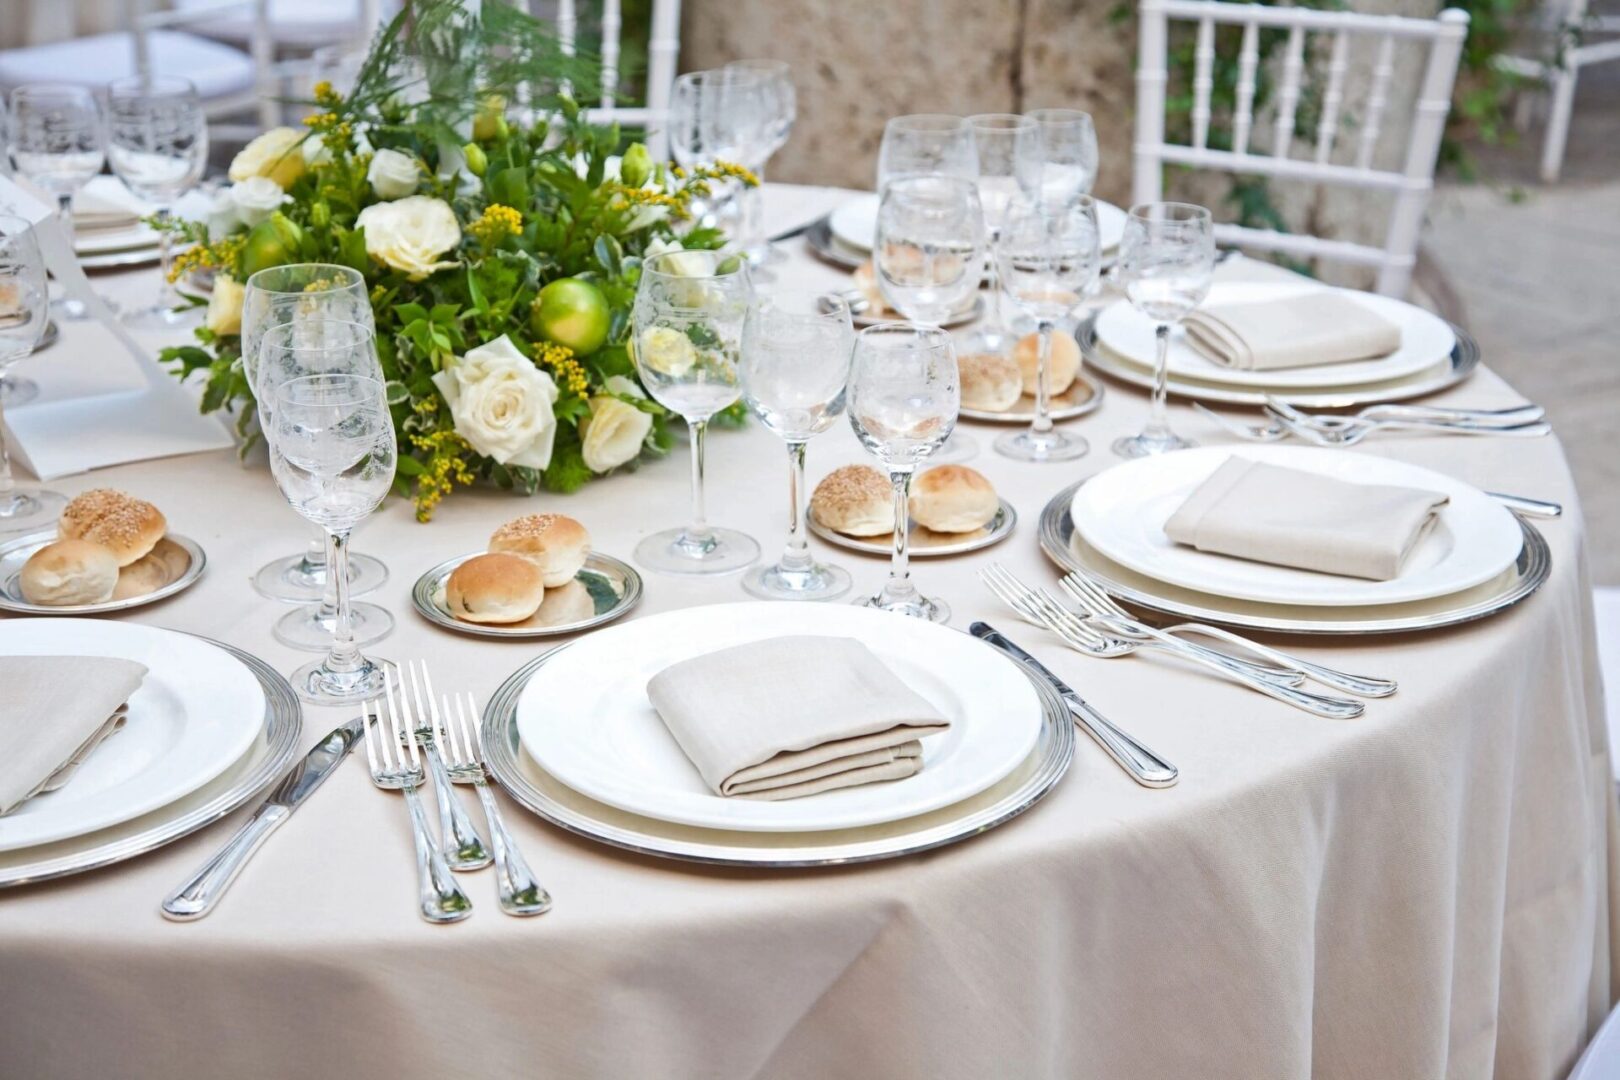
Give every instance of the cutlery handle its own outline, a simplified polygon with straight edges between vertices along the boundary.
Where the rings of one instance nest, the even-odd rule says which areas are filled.
[[[1560,503],[1518,495],[1494,492],[1485,492],[1488,496],[1500,502],[1513,512],[1522,515],[1553,519],[1561,517],[1564,509]]]
[[[418,789],[414,785],[403,788],[411,819],[416,856],[419,890],[419,906],[422,917],[429,922],[444,923],[459,921],[469,916],[472,910],[470,901],[457,884],[443,856],[433,839]]]
[[[1252,663],[1193,642],[1177,639],[1149,639],[1135,642],[1138,646],[1176,653],[1190,650],[1201,655],[1211,662],[1232,670],[1235,674],[1274,683],[1281,686],[1296,687],[1304,683],[1306,677],[1303,670],[1294,665],[1271,667]]]
[[[449,777],[438,751],[429,740],[426,745],[426,756],[432,780],[446,862],[452,870],[464,872],[477,870],[489,866],[492,860],[488,849],[464,806],[454,795]]]
[[[1361,716],[1365,708],[1362,702],[1311,693],[1248,674],[1228,659],[1220,660],[1209,654],[1151,628],[1146,629],[1155,637],[1180,647],[1172,650],[1183,658],[1226,676],[1232,680],[1266,695],[1317,715],[1340,719],[1349,719]]]
[[[1414,418],[1410,419],[1388,419],[1372,421],[1381,428],[1396,430],[1435,431],[1454,434],[1511,437],[1541,437],[1551,433],[1552,426],[1544,421],[1538,421],[1510,424],[1483,423],[1479,421],[1460,418],[1452,420]]]
[[[1545,415],[1545,409],[1532,403],[1498,409],[1478,409],[1410,404],[1385,403],[1365,408],[1357,416],[1368,419],[1380,417],[1422,417],[1479,419],[1487,421],[1515,420],[1522,421],[1541,420]]]
[[[1163,788],[1175,785],[1179,778],[1179,770],[1129,735],[1118,728],[1077,695],[1064,695],[1065,702],[1080,727],[1118,764],[1140,785],[1152,788]]]
[[[535,878],[507,829],[496,799],[487,782],[479,779],[475,785],[485,812],[490,831],[495,863],[500,907],[506,914],[518,917],[540,915],[551,908],[551,897]]]
[[[290,808],[278,805],[267,805],[257,812],[244,823],[225,845],[161,903],[161,914],[173,921],[189,921],[198,919],[209,913],[246,863],[262,844],[291,814]]]
[[[1166,633],[1195,633],[1225,641],[1276,664],[1294,667],[1319,683],[1360,696],[1379,698],[1394,694],[1398,687],[1394,681],[1356,675],[1314,663],[1292,654],[1285,654],[1239,635],[1214,626],[1200,623],[1183,623],[1166,629]]]

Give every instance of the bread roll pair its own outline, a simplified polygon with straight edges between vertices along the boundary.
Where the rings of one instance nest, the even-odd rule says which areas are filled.
[[[454,617],[478,624],[506,624],[526,621],[538,611],[549,588],[566,588],[584,565],[589,549],[589,532],[577,520],[558,514],[533,514],[505,523],[492,534],[488,553],[468,559],[451,572],[446,584],[446,605]]]
[[[1000,500],[989,480],[975,470],[957,465],[940,465],[921,472],[912,482],[909,504],[909,517],[917,524],[937,532],[973,532],[991,523],[999,509]],[[811,499],[811,512],[822,525],[837,532],[854,537],[879,536],[894,532],[893,492],[889,480],[875,468],[865,465],[848,465],[834,471],[819,483]]]
[[[60,539],[37,550],[25,563],[18,580],[24,598],[31,603],[48,606],[76,606],[141,596],[167,584],[178,573],[165,558],[154,556],[154,550],[166,535],[166,519],[152,504],[111,489],[94,489],[77,496],[66,505],[57,524]]]

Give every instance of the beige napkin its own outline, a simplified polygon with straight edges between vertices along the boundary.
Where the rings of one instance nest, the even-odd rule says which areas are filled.
[[[0,657],[0,748],[0,816],[11,812],[39,791],[59,787],[66,777],[57,775],[66,765],[76,768],[92,747],[121,722],[120,709],[139,687],[148,669],[141,663],[115,658],[47,656]]]
[[[654,708],[710,788],[720,795],[777,800],[912,775],[922,768],[920,738],[946,730],[949,723],[931,704],[900,681],[866,646],[850,638],[790,636],[755,641],[673,664],[650,679],[646,690]]]
[[[1393,580],[1421,539],[1430,531],[1448,497],[1444,494],[1396,486],[1356,483],[1232,456],[1198,486],[1166,522],[1165,532],[1172,540],[1207,552],[1332,574],[1378,580]]]
[[[152,208],[113,176],[99,176],[92,179],[76,193],[73,200],[72,217],[75,231],[82,232],[131,228],[144,216],[152,212]]]
[[[1399,326],[1340,292],[1320,289],[1289,297],[1256,302],[1208,305],[1195,311],[1184,320],[1189,341],[1199,353],[1220,366],[1242,370],[1269,370],[1315,366],[1377,358],[1396,351],[1402,339]]]

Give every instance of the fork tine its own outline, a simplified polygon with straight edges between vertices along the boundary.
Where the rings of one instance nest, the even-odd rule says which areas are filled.
[[[389,733],[387,738],[382,739],[382,751],[388,768],[393,769],[403,767],[404,761],[403,753],[399,746],[400,735],[399,726],[399,717],[400,707],[396,699],[395,679],[397,675],[397,669],[392,665],[384,665],[385,683],[385,694],[388,706],[388,715]],[[403,687],[398,687],[398,695],[401,700],[404,696]]]
[[[461,742],[458,729],[460,725],[459,712],[459,705],[447,694],[441,696],[441,700],[446,737],[454,756],[453,765],[463,766],[469,763],[462,757],[460,750]]]
[[[422,713],[421,691],[414,662],[408,662],[400,677],[400,699],[404,709],[402,720],[407,731],[415,731],[419,725],[419,718]],[[412,701],[414,695],[414,708]]]
[[[421,761],[419,752],[417,736],[413,727],[407,727],[405,735],[410,754],[412,770],[417,772],[421,771]]]
[[[1084,606],[1103,614],[1108,614],[1123,618],[1130,618],[1129,614],[1110,596],[1098,585],[1077,572],[1072,572],[1063,578],[1060,584]]]
[[[414,661],[419,668],[425,690],[426,704],[424,715],[430,722],[433,745],[438,751],[442,759],[446,757],[446,741],[448,740],[450,760],[454,763],[459,763],[460,757],[456,749],[453,730],[441,736],[442,720],[431,682],[431,677],[425,661]]]
[[[481,724],[474,695],[469,691],[465,695],[470,715],[470,723],[475,741],[475,746],[479,764],[487,764],[487,758],[485,750]]]
[[[362,727],[368,764],[371,773],[374,777],[380,772],[374,747],[374,736],[371,729],[371,715],[374,709],[380,718],[380,702],[377,698],[366,702],[362,702]]]

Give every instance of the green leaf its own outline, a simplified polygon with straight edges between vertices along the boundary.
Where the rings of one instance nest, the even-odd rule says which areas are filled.
[[[527,169],[523,167],[511,167],[502,169],[489,176],[486,182],[486,188],[490,201],[519,209],[527,207],[530,201],[530,188]]]
[[[396,464],[397,473],[413,477],[424,475],[426,471],[425,466],[414,458],[403,454],[398,457]]]
[[[612,277],[618,277],[622,272],[623,250],[617,239],[610,234],[598,235],[593,248],[596,259],[602,270]]]

